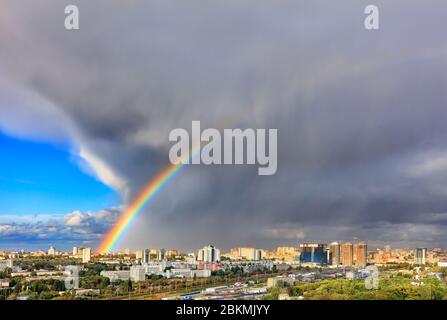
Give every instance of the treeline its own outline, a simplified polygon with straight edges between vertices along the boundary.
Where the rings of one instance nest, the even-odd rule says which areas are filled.
[[[440,300],[447,299],[447,289],[444,284],[436,278],[427,278],[423,279],[423,284],[417,285],[411,284],[412,280],[405,277],[395,277],[387,279],[380,279],[379,284],[379,288],[375,290],[370,290],[366,288],[364,280],[330,280],[313,283],[306,283],[293,286],[286,288],[289,296],[294,297],[301,296],[307,300]],[[280,290],[273,290],[271,295],[277,295]]]

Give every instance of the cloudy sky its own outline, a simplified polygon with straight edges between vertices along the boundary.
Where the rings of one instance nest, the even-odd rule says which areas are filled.
[[[235,246],[273,247],[277,245],[295,245],[303,241],[349,240],[355,237],[366,240],[373,246],[388,243],[397,246],[447,246],[447,125],[447,46],[445,28],[446,3],[439,1],[366,1],[354,0],[332,1],[202,0],[64,1],[0,0],[0,158],[8,159],[9,167],[0,162],[0,246],[10,247],[53,244],[62,248],[86,242],[94,246],[130,200],[168,161],[170,129],[191,127],[191,120],[200,120],[203,127],[278,128],[278,172],[272,176],[258,176],[255,166],[187,166],[140,214],[127,231],[117,248],[174,247],[189,251],[212,242],[223,249]],[[380,8],[380,31],[367,31],[363,25],[365,6],[374,2]],[[64,30],[64,6],[77,3],[80,10],[80,31]]]

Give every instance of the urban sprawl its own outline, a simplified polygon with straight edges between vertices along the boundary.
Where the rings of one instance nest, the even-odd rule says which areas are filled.
[[[246,247],[234,248],[223,254],[217,247],[210,245],[191,253],[183,253],[175,249],[145,249],[133,251],[129,249],[109,254],[96,254],[91,248],[73,247],[72,252],[59,251],[51,245],[47,251],[28,252],[23,250],[18,252],[0,251],[0,299],[22,300],[39,299],[160,299],[167,300],[250,299],[254,300],[265,299],[293,300],[326,299],[447,299],[446,277],[447,273],[447,249],[437,248],[392,248],[388,245],[370,250],[364,241],[317,243],[303,243],[295,247],[279,247],[273,250]],[[364,285],[374,279],[375,286]]]

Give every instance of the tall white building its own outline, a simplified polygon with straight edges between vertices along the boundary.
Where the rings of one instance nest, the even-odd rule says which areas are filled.
[[[56,250],[53,246],[49,246],[51,247],[48,249],[48,255],[53,256],[56,254]]]
[[[157,252],[157,260],[160,261],[164,260],[165,258],[165,253],[166,253],[165,249],[159,249]]]
[[[87,263],[90,262],[91,258],[91,254],[92,250],[91,248],[84,248],[82,251],[82,261],[83,263]]]
[[[206,246],[198,251],[198,256],[197,260],[202,262],[211,263],[215,263],[219,261],[220,261],[220,250],[215,247],[211,245],[207,246]]]
[[[254,260],[259,261],[260,259],[261,261],[263,257],[262,254],[262,249],[256,249],[254,253]]]
[[[136,282],[145,280],[145,267],[139,265],[135,265],[130,267],[130,278],[131,280]]]
[[[148,264],[150,261],[151,253],[150,249],[145,249],[144,251],[143,249],[142,260],[142,264]]]
[[[77,247],[73,247],[72,251],[72,255],[75,256],[79,255],[78,254],[78,248]]]

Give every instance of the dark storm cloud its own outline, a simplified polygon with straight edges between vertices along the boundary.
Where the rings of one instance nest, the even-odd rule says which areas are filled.
[[[211,241],[225,247],[236,245],[271,246],[281,243],[295,244],[306,239],[330,241],[355,236],[373,241],[380,239],[405,244],[428,241],[436,245],[445,244],[447,237],[438,231],[446,224],[447,130],[445,124],[447,93],[447,49],[443,24],[447,5],[436,1],[420,4],[403,1],[375,1],[381,10],[381,31],[369,32],[363,28],[363,9],[369,3],[361,1],[162,1],[73,1],[81,9],[81,29],[72,33],[63,29],[63,3],[54,1],[10,1],[3,5],[0,28],[0,42],[9,44],[0,51],[1,85],[16,88],[21,97],[39,95],[39,106],[15,103],[16,114],[4,102],[0,105],[0,125],[7,131],[24,135],[24,122],[31,136],[45,130],[51,137],[57,131],[67,134],[78,147],[102,161],[95,169],[107,167],[106,176],[124,182],[129,200],[168,160],[168,134],[172,128],[189,128],[192,120],[202,120],[202,127],[278,128],[278,173],[272,177],[258,176],[255,167],[188,167],[172,181],[151,205],[142,212],[122,246],[181,246],[191,249]],[[26,119],[45,114],[52,124],[34,123]]]

